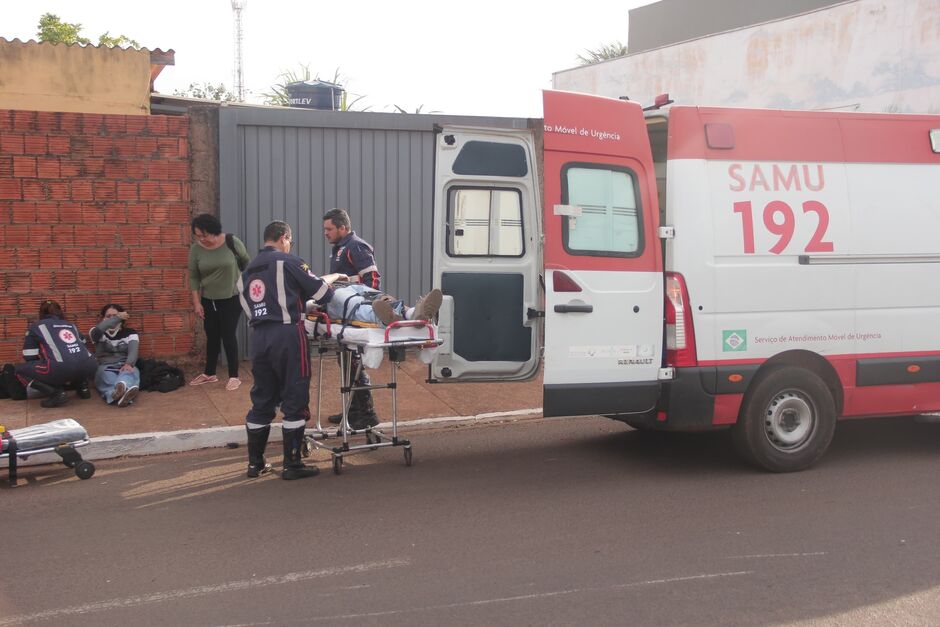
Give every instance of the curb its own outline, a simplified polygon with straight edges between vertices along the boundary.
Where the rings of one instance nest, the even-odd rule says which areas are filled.
[[[212,448],[220,448],[235,444],[240,447],[246,444],[245,426],[230,426],[199,429],[132,434],[92,438],[89,444],[78,449],[84,459],[97,460],[173,453]],[[495,419],[513,419],[542,414],[542,407],[504,412],[491,412],[468,416],[456,416],[418,419],[399,423],[399,430],[417,427],[424,429],[445,426],[477,423]],[[43,453],[19,459],[18,466],[29,466],[62,462],[55,453]],[[282,441],[280,423],[273,423],[268,442]],[[391,422],[382,422],[377,427],[390,430]],[[0,468],[6,468],[8,464],[7,458],[0,461]]]

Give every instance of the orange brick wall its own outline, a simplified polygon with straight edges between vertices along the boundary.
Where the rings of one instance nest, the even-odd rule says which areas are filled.
[[[35,321],[42,299],[56,299],[83,333],[93,326],[101,306],[111,301],[123,304],[132,313],[129,325],[141,332],[141,355],[162,358],[189,353],[193,345],[193,322],[187,283],[190,206],[189,118],[182,116],[133,116],[0,110],[0,343],[0,363],[20,361],[23,336],[29,321]]]

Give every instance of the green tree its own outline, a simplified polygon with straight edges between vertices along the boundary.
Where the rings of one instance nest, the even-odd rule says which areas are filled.
[[[585,55],[578,55],[577,59],[580,65],[590,65],[605,61],[622,57],[628,54],[627,46],[616,40],[615,42],[604,45],[597,49],[585,51]]]
[[[140,44],[135,40],[131,39],[124,35],[119,35],[115,37],[110,36],[108,31],[107,31],[99,37],[99,45],[109,47],[131,48],[140,49]]]
[[[283,72],[278,76],[279,82],[271,86],[271,92],[263,93],[264,104],[282,106],[290,106],[290,97],[287,90],[287,84],[303,81],[321,80],[318,74],[312,78],[309,65],[301,64],[298,71],[289,70]],[[342,95],[339,111],[354,111],[353,107],[366,96],[352,94],[345,88]],[[341,85],[347,81],[338,67],[334,72],[333,80],[326,81],[334,84]],[[359,111],[367,111],[370,107],[365,107]],[[349,98],[350,94],[355,96],[350,102]]]
[[[70,44],[89,45],[92,41],[81,34],[82,24],[63,22],[59,16],[51,13],[45,13],[40,18],[36,35],[40,42]],[[133,48],[140,49],[140,43],[124,35],[112,36],[106,32],[99,37],[99,45],[109,47]]]
[[[233,93],[222,83],[216,85],[206,82],[201,83],[192,83],[184,90],[175,90],[173,94],[179,96],[226,102],[233,102],[237,101],[237,96]]]
[[[52,43],[75,44],[85,45],[90,43],[90,40],[80,35],[82,25],[77,23],[67,23],[62,21],[57,15],[50,13],[46,13],[40,17],[38,25],[39,29],[36,34],[39,41]]]

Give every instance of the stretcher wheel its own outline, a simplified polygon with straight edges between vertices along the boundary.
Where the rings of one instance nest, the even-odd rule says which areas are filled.
[[[342,473],[343,459],[341,456],[334,456],[332,461],[333,469],[334,474],[338,475]]]
[[[75,465],[74,470],[76,475],[79,479],[84,480],[91,478],[95,472],[95,467],[90,461],[81,461]]]
[[[366,431],[366,443],[372,445],[380,443],[380,438],[372,433],[371,431]],[[379,448],[376,446],[372,446],[370,450],[376,450]]]
[[[406,466],[412,466],[412,451],[411,446],[404,448],[404,458]]]
[[[310,456],[312,451],[312,448],[309,436],[303,438],[301,449],[301,457],[306,458]]]
[[[67,459],[63,459],[63,463],[66,467],[71,468],[75,468],[78,463],[78,460],[77,460],[66,458]]]

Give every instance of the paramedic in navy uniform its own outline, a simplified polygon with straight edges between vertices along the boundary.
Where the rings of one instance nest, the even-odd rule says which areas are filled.
[[[61,406],[69,399],[63,387],[70,384],[75,385],[80,398],[90,398],[87,380],[94,375],[97,368],[97,361],[85,346],[84,339],[73,323],[67,321],[58,302],[51,300],[46,300],[41,303],[39,314],[40,320],[28,327],[22,350],[25,362],[15,366],[15,374],[23,385],[46,396],[40,403],[41,407],[49,408]]]
[[[316,277],[301,258],[290,254],[292,235],[290,226],[281,220],[268,224],[264,231],[264,247],[250,263],[237,281],[237,288],[252,331],[251,353],[254,382],[250,394],[253,405],[246,417],[249,462],[247,476],[251,479],[271,470],[263,457],[271,425],[279,404],[283,415],[283,437],[284,457],[282,478],[290,480],[315,476],[320,471],[315,467],[308,467],[301,461],[301,449],[306,421],[309,417],[310,366],[304,322],[306,300],[312,299],[325,306],[333,294],[330,284],[340,276]]]
[[[324,235],[332,246],[329,272],[344,274],[370,289],[380,290],[380,274],[374,258],[374,249],[370,244],[356,235],[351,226],[351,219],[344,209],[332,209],[323,216]],[[359,390],[354,393],[349,410],[349,420],[351,428],[358,430],[376,426],[379,422],[375,412],[371,390]],[[370,384],[370,379],[363,368],[360,377],[355,383],[362,386]],[[341,414],[335,414],[328,417],[330,423],[338,424],[341,420]],[[352,374],[359,368],[358,356],[353,356]]]

